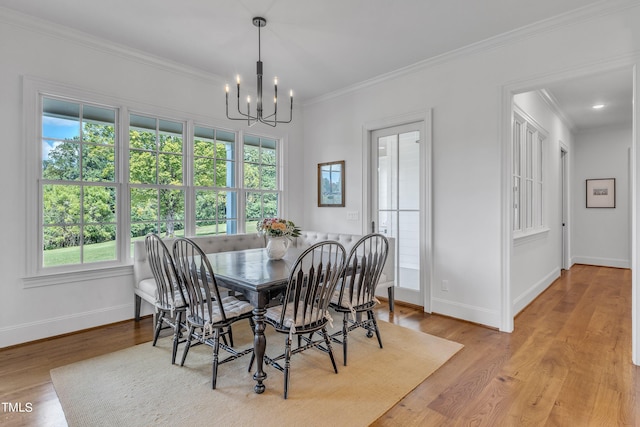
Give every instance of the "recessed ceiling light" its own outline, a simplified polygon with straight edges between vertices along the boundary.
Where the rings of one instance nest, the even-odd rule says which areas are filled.
[[[606,106],[603,104],[596,104],[592,106],[592,108],[597,110],[600,109],[604,108]]]

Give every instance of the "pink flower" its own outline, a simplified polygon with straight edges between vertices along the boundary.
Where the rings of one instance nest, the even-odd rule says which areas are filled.
[[[280,218],[265,218],[257,223],[257,229],[260,234],[272,237],[296,237],[300,235],[300,228],[295,225],[292,221]]]

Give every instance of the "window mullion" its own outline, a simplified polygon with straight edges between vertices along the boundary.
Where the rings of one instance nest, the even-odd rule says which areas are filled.
[[[130,216],[131,208],[130,201],[129,164],[128,160],[129,146],[129,112],[127,106],[122,106],[117,113],[117,118],[118,128],[117,133],[119,142],[116,153],[117,159],[119,160],[116,166],[118,207],[117,216],[117,227],[120,245],[119,244],[120,261],[123,262],[134,255],[130,253],[131,249],[131,235],[130,231],[131,227]]]
[[[194,236],[196,232],[195,218],[196,220],[195,205],[196,201],[194,173],[195,169],[194,164],[194,130],[195,126],[193,120],[189,120],[184,123],[183,142],[183,186],[185,194],[185,207],[184,218],[185,235],[190,236]]]
[[[526,123],[522,121],[520,129],[520,137],[519,141],[520,149],[519,151],[520,155],[520,189],[519,193],[520,201],[520,209],[519,213],[520,217],[520,230],[523,231],[526,229],[526,213],[527,209],[526,192],[526,159],[525,155],[526,151]]]
[[[246,212],[246,201],[247,193],[245,185],[244,176],[244,130],[239,130],[237,136],[237,143],[236,158],[237,162],[236,171],[236,180],[238,192],[237,198],[238,208],[238,226],[237,224],[238,233],[247,233],[246,226],[247,219]]]

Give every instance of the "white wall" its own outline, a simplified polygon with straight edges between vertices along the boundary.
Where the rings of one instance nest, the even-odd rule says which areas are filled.
[[[123,49],[114,50],[109,46],[85,36],[77,37],[56,27],[36,26],[29,20],[0,8],[0,116],[3,132],[1,181],[3,207],[0,211],[0,222],[3,226],[3,243],[0,247],[1,296],[0,301],[0,347],[6,346],[103,324],[133,318],[133,300],[132,269],[111,277],[93,280],[85,275],[60,277],[60,284],[29,288],[25,287],[26,257],[25,233],[33,225],[25,222],[27,201],[36,197],[34,188],[25,188],[24,181],[26,164],[22,124],[22,76],[32,76],[118,100],[124,105],[145,112],[183,119],[192,118],[204,124],[226,128],[235,127],[237,122],[230,122],[224,118],[224,81],[204,73],[161,62]],[[287,148],[285,186],[294,195],[302,193],[302,113],[298,108],[294,113],[294,124],[273,129],[254,127],[250,131],[277,137],[286,137]],[[303,210],[300,204],[292,202],[284,206],[286,216],[303,226]]]
[[[362,132],[367,123],[386,120],[401,115],[433,108],[433,232],[432,311],[509,330],[503,315],[502,290],[509,280],[504,260],[510,249],[503,246],[503,210],[503,146],[502,87],[549,79],[555,75],[565,77],[580,70],[606,67],[611,63],[629,59],[640,45],[640,7],[636,6],[584,20],[557,21],[544,31],[496,41],[487,50],[477,46],[465,52],[449,55],[378,81],[372,81],[305,105],[305,188],[314,189],[316,164],[330,160],[346,160],[347,197],[345,209],[325,209],[315,207],[313,191],[305,194],[305,226],[314,229],[333,229],[345,232],[362,232],[364,214],[359,222],[346,221],[346,211],[367,212],[361,194],[369,187],[362,175],[363,161]],[[439,284],[444,279],[449,280],[449,292],[441,291]]]
[[[576,135],[573,153],[573,169],[572,184],[573,188],[572,221],[572,263],[580,263],[625,268],[631,268],[631,245],[629,168],[632,128],[628,126],[598,129]],[[586,208],[586,179],[597,179],[599,178],[615,178],[616,189],[615,200],[615,208]]]
[[[512,312],[516,314],[532,301],[554,281],[560,274],[562,259],[561,247],[562,243],[561,178],[561,142],[571,155],[573,151],[572,135],[568,127],[537,91],[514,95],[514,104],[519,107],[548,134],[544,144],[543,161],[544,165],[543,176],[544,197],[543,202],[544,225],[549,231],[537,235],[532,238],[525,238],[514,242],[511,267],[511,286]]]

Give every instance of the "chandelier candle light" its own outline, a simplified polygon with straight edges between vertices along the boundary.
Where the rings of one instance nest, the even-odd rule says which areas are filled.
[[[231,117],[229,114],[229,84],[225,85],[226,99],[226,114],[228,119],[233,120],[246,120],[249,127],[259,122],[274,127],[280,123],[289,123],[292,121],[293,99],[293,91],[290,91],[290,111],[288,120],[278,120],[277,116],[278,110],[278,83],[277,76],[274,80],[274,109],[273,113],[267,116],[263,116],[263,64],[261,60],[260,29],[266,25],[266,19],[261,17],[254,17],[253,22],[254,26],[258,27],[258,51],[259,57],[257,63],[257,92],[256,111],[255,115],[251,115],[251,97],[247,95],[247,109],[245,114],[240,109],[240,76],[238,75],[236,79],[237,93],[237,103],[238,113],[243,117]]]

